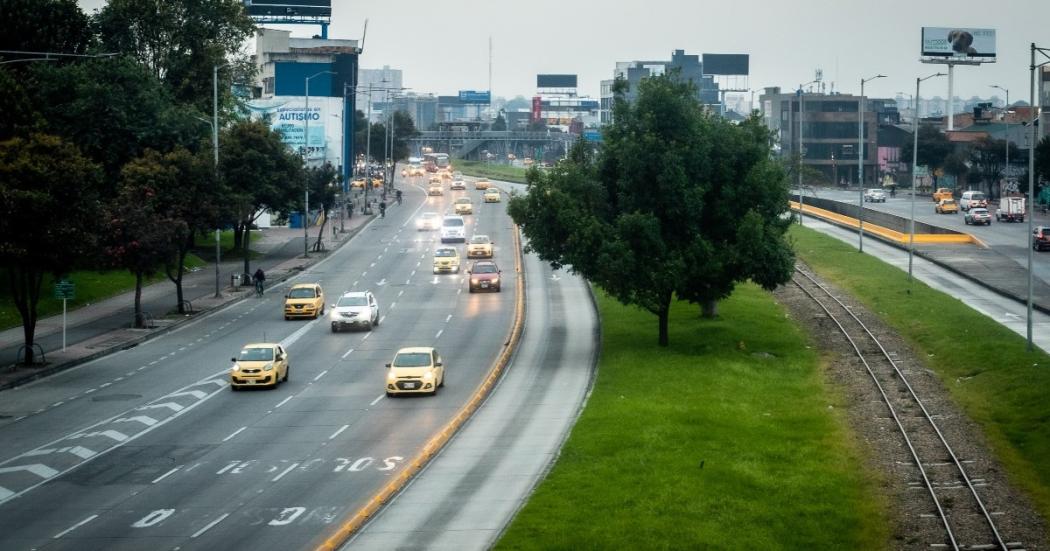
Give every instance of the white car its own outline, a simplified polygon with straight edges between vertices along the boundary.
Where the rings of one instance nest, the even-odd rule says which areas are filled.
[[[886,203],[886,195],[884,191],[876,188],[872,188],[865,191],[863,195],[863,200],[866,202],[879,202]]]
[[[461,216],[445,216],[442,221],[441,232],[441,243],[454,242],[465,242],[465,219]]]
[[[450,190],[466,190],[466,182],[461,179],[454,179],[450,185]]]
[[[416,225],[418,231],[430,231],[438,229],[441,222],[441,218],[437,213],[431,212],[424,212],[417,220]]]
[[[367,290],[363,292],[348,292],[343,294],[336,303],[329,306],[329,318],[332,332],[337,332],[345,328],[362,328],[370,330],[379,324],[379,310],[377,302],[373,294]]]

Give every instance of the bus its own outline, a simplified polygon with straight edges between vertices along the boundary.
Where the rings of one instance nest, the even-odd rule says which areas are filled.
[[[423,163],[427,172],[433,173],[450,167],[449,156],[447,153],[425,153],[423,157]]]

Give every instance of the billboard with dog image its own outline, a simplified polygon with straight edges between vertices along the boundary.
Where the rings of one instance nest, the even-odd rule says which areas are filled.
[[[922,57],[948,57],[989,59],[993,60],[996,56],[996,31],[992,29],[984,29],[941,27],[923,27],[921,36],[922,48]]]

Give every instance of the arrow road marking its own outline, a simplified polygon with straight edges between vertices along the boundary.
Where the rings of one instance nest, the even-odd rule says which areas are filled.
[[[14,472],[26,471],[45,479],[51,478],[58,474],[58,471],[40,463],[36,464],[26,465],[19,466],[0,468],[0,474]]]

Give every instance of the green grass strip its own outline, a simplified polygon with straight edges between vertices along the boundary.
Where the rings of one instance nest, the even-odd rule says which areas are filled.
[[[526,169],[512,166],[492,164],[476,161],[472,161],[457,159],[452,162],[455,169],[462,172],[466,175],[519,183],[526,183]]]
[[[1025,339],[1004,326],[974,310],[958,299],[916,280],[909,286],[906,273],[872,256],[858,253],[854,247],[810,229],[794,226],[792,232],[798,256],[822,276],[851,293],[900,333],[938,375],[962,409],[981,426],[1012,481],[1031,496],[1042,516],[1050,521],[1050,357],[1043,351],[1027,352]]]
[[[721,318],[703,321],[696,306],[678,302],[672,310],[669,348],[656,346],[656,317],[601,295],[599,301],[603,338],[599,369],[592,396],[553,468],[498,544],[503,549],[885,549],[889,535],[888,521],[875,479],[865,470],[840,412],[840,398],[824,382],[819,357],[769,294],[751,285],[743,285],[720,306]]]

